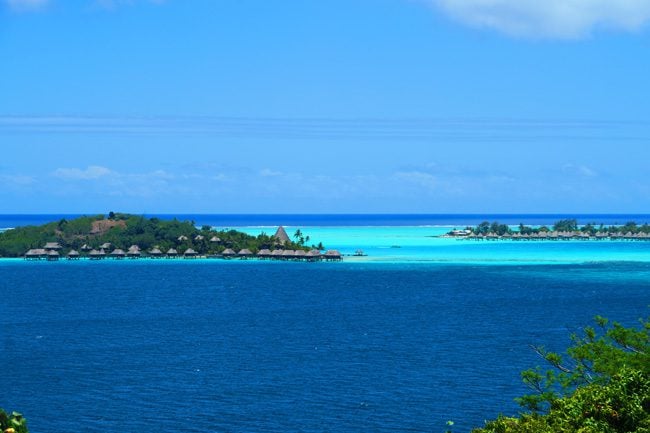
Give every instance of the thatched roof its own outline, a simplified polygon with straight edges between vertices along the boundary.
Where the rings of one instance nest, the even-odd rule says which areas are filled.
[[[99,247],[102,249],[109,249],[112,245],[111,243],[107,242],[103,244]]]
[[[306,252],[303,250],[296,250],[294,254],[294,256],[299,257],[304,257],[306,256]]]
[[[341,253],[337,250],[329,250],[323,255],[327,258],[339,258],[341,257]]]
[[[225,249],[222,253],[221,252],[222,256],[232,256],[236,254],[232,249],[228,248],[229,249]]]
[[[272,251],[271,255],[277,257],[277,256],[281,256],[283,255],[283,251],[279,249],[276,249]]]
[[[89,252],[89,256],[94,257],[102,256],[106,254],[105,253],[102,249],[102,251],[99,251],[94,249]]]
[[[193,255],[197,255],[198,253],[194,250],[191,248],[189,248],[185,250],[184,255],[188,256]]]
[[[131,245],[128,250],[131,251],[139,251],[141,250],[139,246],[135,244],[133,245]]]
[[[46,253],[45,249],[29,249],[25,254],[26,257],[39,257],[45,255]]]
[[[258,250],[257,256],[264,257],[270,256],[271,255],[271,251],[268,249],[263,249],[259,251]]]
[[[274,236],[277,240],[279,242],[282,244],[287,243],[285,242],[290,242],[290,239],[285,230],[283,226],[279,226]]]
[[[161,255],[162,253],[162,252],[159,248],[155,247],[150,252],[151,255]]]
[[[195,236],[194,240],[199,241],[203,240],[204,239],[206,238],[204,236],[199,234],[200,235]]]
[[[316,249],[312,249],[306,254],[307,256],[316,258],[321,256],[321,252],[320,251]]]
[[[55,250],[51,250],[47,252],[48,259],[53,258],[57,258],[61,255]]]
[[[125,252],[121,249],[115,249],[109,254],[112,256],[124,256],[125,254]]]
[[[47,242],[44,247],[44,249],[49,250],[57,250],[62,248],[60,244],[57,242]]]
[[[166,254],[169,255],[178,255],[178,253],[176,249],[170,248],[167,252]]]
[[[129,249],[127,253],[128,256],[134,257],[141,256],[141,252],[138,250],[133,250]]]
[[[282,257],[293,257],[295,253],[293,250],[286,250],[282,252]]]
[[[89,244],[84,244],[81,248],[81,250],[87,251],[92,249],[93,248],[88,245]]]
[[[183,235],[182,235],[177,238],[177,240],[180,242],[189,240],[188,239],[188,237]]]
[[[243,249],[238,252],[239,257],[240,256],[252,256],[252,252],[248,249]]]
[[[69,257],[77,257],[81,254],[75,250],[71,250],[67,255]]]
[[[221,242],[221,239],[219,237],[215,236],[213,236],[210,240],[210,242]]]

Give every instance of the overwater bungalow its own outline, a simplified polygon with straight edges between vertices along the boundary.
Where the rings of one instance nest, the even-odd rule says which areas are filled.
[[[284,250],[282,253],[281,258],[284,260],[288,260],[294,258],[295,252],[294,250]]]
[[[281,258],[283,254],[283,251],[279,249],[274,249],[271,253],[271,257],[274,258]]]
[[[24,259],[29,260],[40,260],[40,259],[45,257],[46,253],[45,249],[30,249],[25,253],[24,258]]]
[[[324,255],[324,259],[328,261],[338,261],[342,260],[342,257],[339,251],[335,250],[327,250]]]
[[[178,255],[177,249],[171,248],[166,252],[166,256],[169,258],[177,257]]]
[[[262,250],[258,251],[257,256],[258,258],[267,259],[270,257],[271,257],[271,251],[268,249],[260,249]]]
[[[226,248],[221,254],[222,257],[225,258],[231,258],[235,256],[236,256],[236,252],[229,248]]]
[[[222,241],[221,240],[219,237],[215,236],[213,236],[210,240],[210,242],[214,243],[218,243]]]
[[[153,258],[158,258],[162,257],[163,253],[162,252],[158,247],[154,247],[149,253],[149,255]]]
[[[184,251],[184,258],[196,258],[198,255],[198,253],[194,250],[191,248],[189,248]]]
[[[239,257],[243,259],[249,258],[253,256],[253,253],[248,249],[242,249],[237,253],[238,257]]]
[[[68,260],[78,260],[80,257],[80,253],[75,250],[72,250],[68,252],[67,257]]]
[[[47,252],[47,260],[50,261],[57,261],[60,257],[60,255],[58,251],[54,250],[51,250]]]
[[[124,258],[126,254],[125,253],[122,249],[114,249],[110,254],[111,257],[115,259],[120,259]]]
[[[127,257],[131,258],[132,259],[137,259],[141,257],[141,252],[139,248],[135,245],[133,246],[131,246],[127,252]]]
[[[88,257],[92,260],[98,260],[104,258],[104,253],[97,250],[93,249],[89,252]]]
[[[294,258],[300,260],[304,260],[306,257],[306,253],[304,250],[300,249],[301,250],[296,250],[294,253]]]
[[[313,250],[308,251],[306,255],[307,260],[312,261],[316,261],[321,259],[322,257],[321,253],[320,251],[316,249],[311,249]]]

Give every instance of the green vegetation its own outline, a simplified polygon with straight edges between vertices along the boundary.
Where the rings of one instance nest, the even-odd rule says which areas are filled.
[[[626,328],[616,323],[611,324],[604,318],[596,317],[597,328],[587,327],[582,335],[572,335],[573,344],[567,351],[568,358],[555,353],[546,351],[540,347],[534,349],[552,366],[551,370],[543,371],[539,368],[522,372],[522,380],[535,392],[518,399],[519,403],[529,411],[517,417],[500,416],[497,420],[487,422],[485,426],[472,432],[479,433],[650,433],[650,320],[641,321],[641,329]]]
[[[4,433],[28,433],[27,423],[24,417],[20,413],[14,412],[7,414],[4,410],[0,409],[0,431]]]
[[[104,215],[86,216],[69,221],[64,219],[39,226],[29,226],[16,228],[0,234],[0,257],[21,257],[27,250],[41,248],[48,242],[57,242],[62,246],[61,255],[71,250],[81,251],[84,245],[88,248],[99,249],[105,243],[110,243],[111,247],[107,254],[114,248],[126,250],[132,245],[137,245],[144,253],[156,247],[165,252],[172,247],[181,253],[190,247],[201,255],[218,254],[228,248],[238,251],[245,248],[254,253],[264,248],[272,249],[278,247],[295,250],[299,249],[308,250],[309,237],[297,236],[295,242],[288,241],[281,245],[273,235],[262,234],[253,236],[234,230],[213,231],[208,225],[196,229],[194,222],[173,220],[168,221],[140,216],[110,212],[108,219]],[[316,247],[322,250],[322,244]]]
[[[603,224],[589,223],[580,227],[576,219],[566,219],[555,222],[551,228],[545,226],[533,227],[520,224],[516,230],[512,230],[508,225],[500,223],[496,221],[491,223],[487,221],[481,223],[474,227],[466,227],[467,231],[477,235],[485,236],[489,234],[494,234],[500,236],[517,233],[524,235],[557,232],[555,233],[565,232],[586,234],[593,236],[600,234],[608,235],[617,234],[623,235],[628,234],[634,235],[643,233],[650,234],[650,225],[646,224],[640,225],[634,222],[629,222],[623,225],[614,225],[606,226]]]

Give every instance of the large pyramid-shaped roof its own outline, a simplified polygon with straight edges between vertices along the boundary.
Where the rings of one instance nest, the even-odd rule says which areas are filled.
[[[274,236],[282,245],[286,242],[290,242],[290,239],[282,225],[277,230]]]

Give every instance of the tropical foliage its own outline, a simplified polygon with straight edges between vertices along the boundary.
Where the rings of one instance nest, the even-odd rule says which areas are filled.
[[[4,433],[28,433],[27,423],[24,417],[20,413],[14,412],[7,414],[4,410],[0,409],[0,431]]]
[[[553,367],[547,372],[538,368],[522,372],[523,381],[535,392],[519,399],[519,403],[530,411],[517,417],[500,417],[493,421],[487,422],[484,428],[473,430],[477,433],[650,433],[650,320],[641,321],[640,329],[624,327],[616,323],[611,324],[604,318],[596,317],[597,328],[586,327],[582,335],[572,335],[573,345],[568,349],[565,357],[538,347],[534,349]]]
[[[588,234],[592,236],[599,233],[608,234],[636,234],[643,233],[650,234],[650,225],[646,224],[640,225],[634,222],[629,222],[623,225],[612,225],[606,226],[603,224],[589,223],[579,227],[577,219],[564,219],[554,223],[551,228],[543,225],[538,227],[534,227],[520,224],[516,230],[511,229],[508,225],[495,221],[491,223],[487,221],[482,222],[474,227],[466,227],[466,230],[470,231],[475,234],[484,236],[491,233],[501,236],[505,234],[509,234],[518,233],[524,235],[536,234],[554,231],[557,232],[578,232]]]
[[[287,249],[309,249],[306,244],[308,237],[298,236],[295,242],[288,241],[279,246],[276,237],[264,233],[254,236],[235,230],[226,230],[214,231],[210,226],[196,227],[193,221],[165,220],[111,212],[107,218],[102,215],[80,217],[72,220],[62,220],[39,226],[29,226],[16,228],[0,234],[0,256],[9,257],[20,257],[29,249],[41,248],[48,242],[57,242],[63,247],[62,254],[72,249],[79,251],[84,245],[98,250],[103,243],[110,243],[112,248],[128,249],[132,245],[138,245],[144,252],[156,247],[163,251],[173,248],[181,253],[190,247],[200,254],[217,254],[228,248],[238,251],[247,248],[254,253],[264,248],[271,249],[280,246]]]

